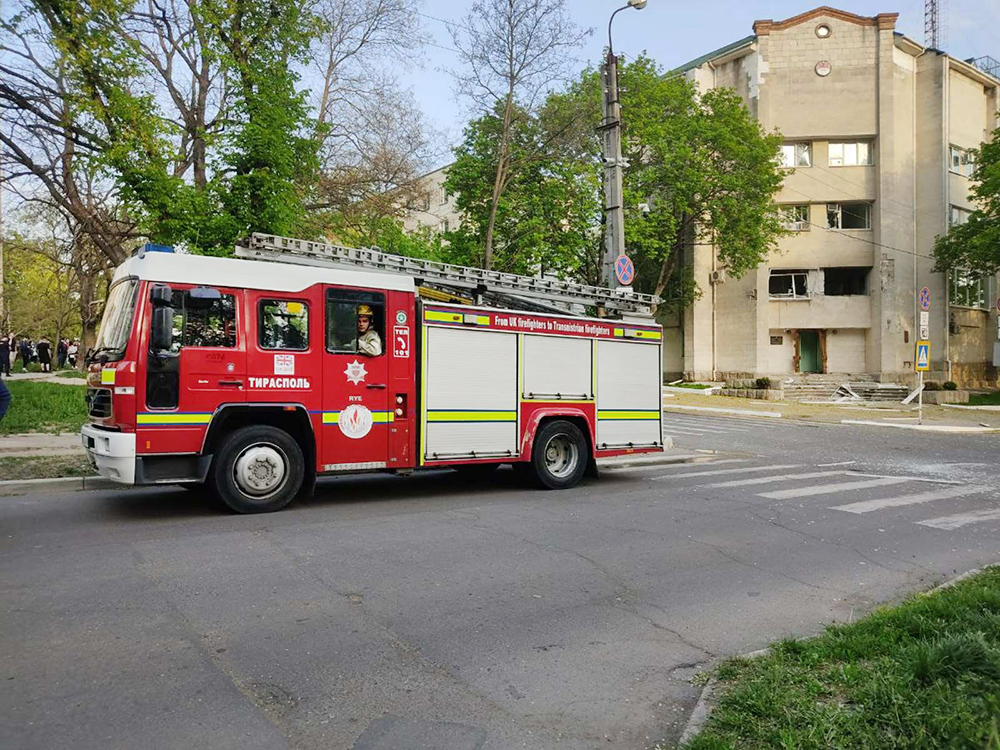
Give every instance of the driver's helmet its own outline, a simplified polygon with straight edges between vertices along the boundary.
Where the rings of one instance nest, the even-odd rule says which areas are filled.
[[[373,318],[373,313],[372,309],[369,305],[365,304],[361,304],[357,306],[357,317],[367,316],[369,319]]]

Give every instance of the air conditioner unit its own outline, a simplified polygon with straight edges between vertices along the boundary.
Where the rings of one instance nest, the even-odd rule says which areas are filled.
[[[724,270],[715,270],[710,272],[710,284],[719,284],[723,283],[726,279],[726,274]]]

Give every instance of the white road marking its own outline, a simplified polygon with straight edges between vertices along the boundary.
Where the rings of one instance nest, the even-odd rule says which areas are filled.
[[[752,485],[766,484],[772,482],[790,481],[835,476],[851,475],[851,472],[841,471],[826,471],[822,472],[813,472],[798,474],[779,475],[773,476],[729,481],[710,484],[704,486],[712,488],[734,487]]]
[[[856,461],[844,461],[840,462],[823,464],[816,465],[822,467],[827,467],[848,465],[852,465],[856,463]]]
[[[771,466],[766,466],[748,467],[737,469],[716,470],[693,472],[661,476],[652,478],[653,481],[693,477],[730,474],[749,472],[766,471],[782,469],[798,468],[802,465],[775,465]],[[712,463],[723,463],[721,461]]]
[[[827,485],[817,485],[809,487],[758,494],[758,497],[770,499],[789,499],[847,491],[904,483],[912,480],[906,477],[883,477],[864,481],[842,483]]]
[[[830,509],[859,514],[875,511],[880,509],[932,502],[938,500],[955,498],[983,492],[985,488],[973,485],[943,489],[936,491],[871,500],[831,507]]]
[[[919,525],[946,530],[953,530],[966,525],[983,521],[1000,520],[1000,508],[996,509],[982,510],[957,515],[941,517],[917,522]]]

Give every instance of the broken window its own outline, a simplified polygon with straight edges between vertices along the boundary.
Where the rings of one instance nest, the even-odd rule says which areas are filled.
[[[829,147],[828,163],[832,167],[873,165],[873,150],[871,141],[859,141],[857,142],[830,142]]]
[[[803,270],[771,270],[769,281],[769,297],[777,299],[808,299],[807,282],[807,272]]]
[[[826,268],[824,272],[824,288],[826,296],[868,295],[868,282],[869,268]]]
[[[802,205],[786,205],[780,207],[782,219],[785,228],[791,231],[806,231],[809,227],[809,207],[806,203]]]
[[[828,229],[860,229],[867,230],[871,229],[871,203],[832,203],[827,205],[827,211]]]
[[[811,143],[806,142],[782,144],[779,159],[779,166],[784,167],[807,167],[811,166]]]

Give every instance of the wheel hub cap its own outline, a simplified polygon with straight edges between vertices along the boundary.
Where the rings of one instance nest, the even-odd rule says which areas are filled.
[[[546,446],[544,454],[546,467],[551,474],[557,477],[563,477],[573,473],[578,461],[578,446],[565,435],[556,435],[551,438]]]
[[[271,446],[263,445],[257,445],[249,448],[243,452],[236,462],[234,469],[234,477],[239,488],[247,494],[258,496],[271,493],[281,486],[286,474],[285,460],[281,453]]]

